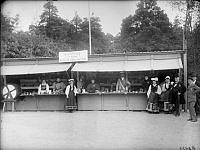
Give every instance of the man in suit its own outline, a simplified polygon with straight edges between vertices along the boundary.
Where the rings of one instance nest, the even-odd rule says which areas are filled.
[[[180,116],[180,104],[185,104],[185,102],[184,93],[186,92],[186,88],[182,82],[180,82],[180,79],[178,75],[176,76],[175,77],[175,82],[172,88],[172,102],[175,106],[175,108],[174,115],[176,116]]]
[[[198,93],[197,92],[196,97],[195,110],[198,116],[199,114],[200,116],[200,93]],[[192,77],[194,81],[194,84],[198,86],[199,88],[200,86],[200,84],[198,80],[197,82],[197,77],[195,76]]]
[[[190,115],[190,119],[189,117],[188,121],[197,122],[197,118],[195,110],[196,97],[196,93],[200,92],[200,87],[198,87],[198,86],[194,84],[194,81],[192,77],[189,77],[188,80],[188,84],[187,93],[188,103]]]

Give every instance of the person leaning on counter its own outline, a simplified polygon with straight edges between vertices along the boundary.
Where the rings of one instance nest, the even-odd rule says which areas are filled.
[[[120,78],[117,80],[116,89],[117,92],[128,92],[128,88],[132,85],[131,84],[126,78],[125,80],[125,76],[124,72],[120,72]]]
[[[49,92],[49,86],[44,79],[43,81],[42,79],[42,83],[39,85],[38,90],[38,94],[48,94]]]
[[[53,92],[60,94],[64,93],[64,90],[66,86],[65,85],[60,79],[61,78],[57,78],[56,80],[57,81],[53,83]]]
[[[99,84],[95,83],[95,81],[96,80],[92,79],[90,85],[89,83],[86,89],[89,93],[93,93],[98,92],[100,91],[100,87]]]

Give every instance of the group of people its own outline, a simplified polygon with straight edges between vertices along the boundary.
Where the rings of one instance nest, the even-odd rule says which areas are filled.
[[[130,89],[131,84],[125,76],[125,72],[120,72],[120,76],[117,81],[116,86],[116,91],[119,92],[128,92],[129,87]],[[89,84],[87,85],[86,90],[87,92],[92,93],[96,93],[100,92],[100,85],[97,83],[96,83],[95,79],[91,79]],[[80,81],[77,81],[77,86],[79,90],[80,88],[80,92],[83,87],[82,78],[80,78]]]
[[[170,113],[174,113],[175,116],[180,116],[180,105],[186,104],[184,96],[184,94],[187,90],[188,105],[190,114],[189,122],[190,121],[196,122],[197,120],[195,109],[196,99],[196,92],[197,94],[200,90],[200,86],[199,88],[195,83],[196,81],[191,77],[188,78],[188,84],[187,89],[184,85],[180,80],[180,78],[178,75],[174,77],[174,82],[172,82],[170,76],[166,76],[164,82],[160,84],[158,84],[158,78],[156,77],[149,79],[148,76],[145,76],[145,80],[143,84],[144,91],[147,92],[147,105],[146,110],[149,112],[158,113],[162,111]],[[76,109],[77,109],[77,105],[76,96],[80,89],[84,88],[83,85],[82,78],[80,81],[82,82],[77,82],[77,88],[74,83],[74,79],[68,79],[69,83],[66,87],[65,84],[59,79],[61,78],[57,78],[55,82],[53,84],[53,92],[59,94],[63,94],[65,93],[67,100],[66,99],[65,109],[70,111]],[[117,92],[127,92],[131,84],[125,77],[125,76],[124,72],[120,73],[120,78],[117,80],[116,89]],[[92,93],[99,92],[100,88],[99,84],[95,83],[95,79],[91,79],[91,83],[88,84],[87,89],[86,87],[87,92]],[[49,86],[44,79],[40,85],[39,84],[38,90],[38,94],[45,94],[49,93]]]
[[[62,82],[60,78],[57,78],[55,82],[54,82],[52,86],[53,88],[53,93],[56,94],[64,94],[64,92],[66,96],[65,107],[64,109],[70,112],[72,112],[72,111],[77,109],[77,106],[76,95],[78,92],[78,91],[74,83],[74,79],[69,79],[69,84],[67,86]],[[38,90],[38,94],[49,94],[50,92],[48,83],[44,80],[41,81],[43,82],[39,85]]]
[[[174,79],[174,83],[170,80],[170,76],[166,76],[165,78],[165,82],[160,84],[158,84],[158,79],[157,77],[151,78],[151,82],[146,76],[145,79],[145,86],[149,87],[147,89],[146,87],[147,93],[147,101],[148,99],[146,110],[149,112],[157,113],[161,111],[170,112],[170,113],[174,113],[175,116],[180,116],[180,105],[182,104],[186,104],[184,96],[184,93],[187,92],[188,105],[189,109],[190,115],[189,121],[196,122],[197,120],[195,109],[196,97],[196,93],[200,92],[200,87],[198,87],[195,83],[194,78],[190,77],[188,79],[188,84],[187,89],[184,85],[180,80],[180,78],[177,74]]]
[[[57,78],[55,82],[54,82],[52,86],[53,88],[53,93],[58,94],[63,94],[66,87],[66,85],[62,82],[60,78]],[[42,80],[42,83],[39,85],[38,90],[38,94],[48,94],[50,93],[49,84],[45,81],[47,80]]]

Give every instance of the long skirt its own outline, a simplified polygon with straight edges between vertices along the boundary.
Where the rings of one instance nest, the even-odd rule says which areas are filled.
[[[77,109],[76,97],[74,92],[72,91],[70,91],[69,94],[69,98],[66,99],[65,108],[65,110],[73,110]]]
[[[159,101],[159,106],[160,110],[167,111],[168,111],[169,105],[171,105],[172,98],[172,94],[170,90],[166,90],[168,91],[162,92],[161,97]]]
[[[151,92],[149,97],[146,110],[149,112],[151,112],[155,113],[159,112],[158,101],[159,97],[158,94],[157,94],[153,92]]]
[[[160,101],[167,102],[171,102],[172,100],[172,92],[169,90],[166,91],[161,94],[161,98]]]

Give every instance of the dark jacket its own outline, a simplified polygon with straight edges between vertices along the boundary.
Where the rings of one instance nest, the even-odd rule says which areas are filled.
[[[187,94],[188,102],[196,102],[196,93],[200,92],[200,87],[196,86],[198,85],[193,84],[191,85],[189,85],[187,89]]]
[[[150,80],[144,80],[142,84],[144,91],[147,92],[149,87],[151,83]]]
[[[178,93],[180,93],[180,96],[179,94],[180,97],[179,96],[180,99],[180,104],[185,104],[186,102],[185,101],[184,94],[186,91],[186,87],[180,82],[176,83],[175,83],[172,88],[172,103],[175,104],[177,99],[178,99]]]
[[[98,84],[94,83],[90,83],[87,87],[87,91],[90,93],[95,93],[96,90],[100,91],[98,90],[100,90],[100,86]]]

